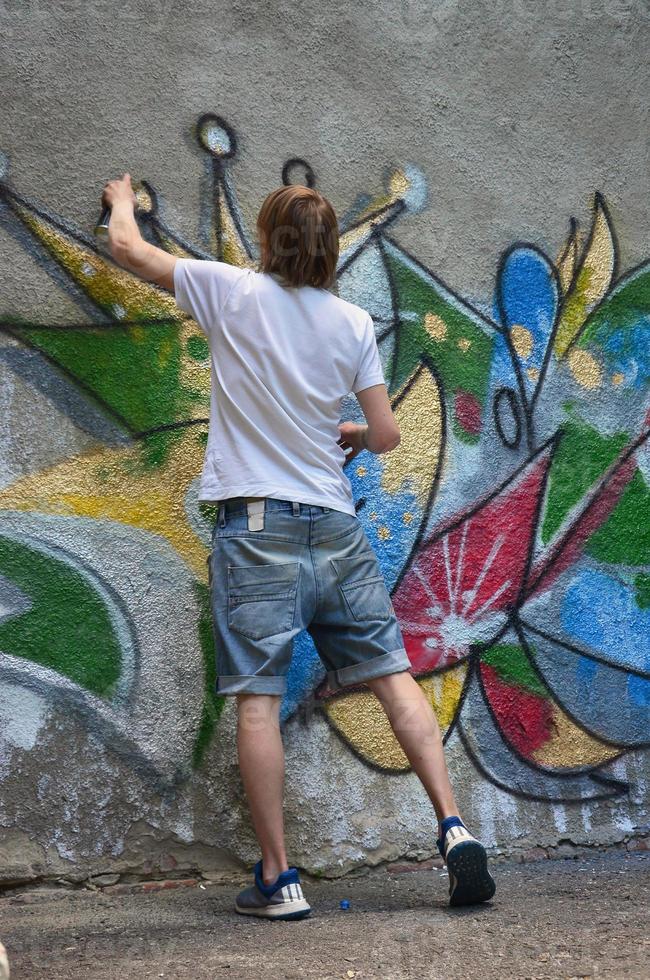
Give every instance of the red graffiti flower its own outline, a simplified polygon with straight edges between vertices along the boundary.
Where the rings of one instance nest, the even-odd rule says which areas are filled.
[[[415,674],[441,669],[468,656],[474,643],[490,641],[499,631],[520,596],[537,519],[538,503],[551,457],[551,447],[547,446],[494,494],[434,534],[413,556],[399,585],[393,595],[393,604],[404,636],[406,648]]]

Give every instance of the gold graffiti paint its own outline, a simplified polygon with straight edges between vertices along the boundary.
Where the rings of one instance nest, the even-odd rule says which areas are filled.
[[[394,733],[381,704],[371,691],[344,694],[324,703],[323,707],[331,724],[363,759],[389,771],[407,771],[411,766]],[[443,736],[455,717],[466,673],[466,666],[461,664],[451,670],[416,681],[434,710]],[[408,711],[403,718],[403,724],[408,724]]]

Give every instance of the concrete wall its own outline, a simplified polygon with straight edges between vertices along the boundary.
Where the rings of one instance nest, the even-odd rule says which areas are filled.
[[[361,518],[382,563],[418,680],[438,712],[463,815],[494,851],[623,841],[646,830],[650,700],[649,607],[648,319],[649,315],[647,3],[591,0],[569,4],[439,2],[295,4],[156,3],[52,5],[35,2],[3,5],[0,240],[2,275],[0,371],[0,876],[5,880],[118,871],[168,874],[184,868],[225,869],[258,857],[235,764],[233,703],[214,697],[206,560],[213,514],[195,500],[204,443],[209,374],[202,336],[166,293],[130,277],[97,250],[92,235],[104,182],[127,171],[148,183],[140,199],[142,232],[175,253],[250,262],[254,219],[262,198],[282,180],[313,179],[338,209],[344,231],[339,291],[372,312],[403,438],[399,449],[382,458],[361,455],[349,467]],[[328,874],[399,857],[425,858],[435,849],[432,809],[368,692],[328,693],[311,641],[300,636],[283,713],[287,760],[287,830],[292,862]]]

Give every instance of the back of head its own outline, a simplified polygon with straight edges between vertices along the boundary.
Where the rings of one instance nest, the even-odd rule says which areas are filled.
[[[316,190],[300,185],[290,185],[281,187],[270,193],[263,202],[257,220],[260,243],[260,270],[275,276],[284,286],[294,287],[306,285],[326,289],[334,286],[339,250],[339,239],[337,218],[330,202]]]

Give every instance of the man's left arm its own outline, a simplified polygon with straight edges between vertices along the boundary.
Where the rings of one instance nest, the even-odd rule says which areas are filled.
[[[154,282],[174,293],[174,267],[178,258],[142,239],[134,214],[134,209],[137,202],[131,186],[131,177],[127,172],[122,178],[111,181],[105,186],[101,201],[112,208],[108,228],[108,245],[111,256],[117,264],[143,279]]]

